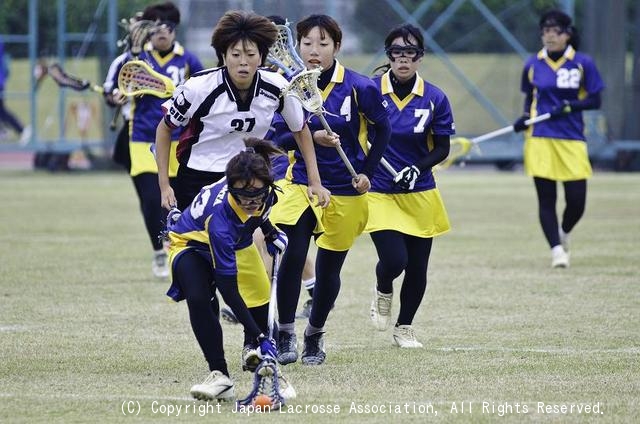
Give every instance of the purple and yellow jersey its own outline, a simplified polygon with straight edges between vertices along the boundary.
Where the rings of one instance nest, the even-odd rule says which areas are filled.
[[[551,111],[556,107],[562,104],[564,100],[582,100],[589,94],[597,93],[604,89],[604,84],[598,71],[592,59],[568,46],[564,54],[558,61],[554,61],[549,58],[545,48],[527,60],[524,67],[521,85],[521,91],[525,93],[532,93],[533,97],[530,113],[532,118]],[[560,119],[544,121],[533,126],[531,136],[538,137],[585,141],[584,132],[584,125],[581,112],[573,112]]]
[[[346,68],[336,61],[334,71],[331,80],[325,89],[321,90],[324,103],[325,117],[332,131],[339,134],[342,148],[356,171],[361,173],[366,157],[368,135],[367,126],[387,117],[380,92],[369,78]],[[352,178],[335,148],[321,146],[315,143],[315,149],[317,161],[323,186],[336,195],[359,195],[352,185]],[[307,185],[307,171],[300,152],[294,151],[295,160],[290,170],[290,177],[293,183]],[[311,133],[324,128],[317,116],[311,115],[308,123]],[[283,126],[276,126],[276,139],[280,136]]]
[[[446,95],[437,87],[424,80],[418,74],[411,93],[401,101],[395,94],[390,80],[390,70],[381,76],[374,77],[374,81],[388,104],[387,111],[391,125],[392,133],[388,146],[383,156],[396,171],[412,165],[420,159],[430,154],[434,147],[433,140],[433,135],[455,135],[455,127],[452,111]],[[376,169],[372,183],[371,192],[392,193],[399,193],[403,191],[393,181],[393,177],[380,164]],[[414,192],[433,189],[436,185],[431,169],[420,174],[415,186]]]
[[[153,49],[149,42],[140,56],[140,60],[146,61],[155,71],[172,79],[176,87],[182,84],[194,73],[203,69],[201,62],[194,54],[184,49],[180,44],[176,42],[172,51],[163,57]],[[135,96],[132,108],[132,117],[130,129],[130,141],[135,142],[154,142],[157,126],[164,114],[161,106],[166,99],[150,95]],[[175,130],[172,134],[172,140],[178,140],[181,130]]]
[[[275,191],[271,191],[262,209],[255,215],[247,215],[229,194],[226,179],[222,179],[218,182],[202,188],[189,207],[182,214],[177,223],[172,226],[169,236],[171,243],[170,252],[171,264],[175,263],[185,249],[193,248],[212,258],[212,263],[215,270],[215,275],[234,276],[238,275],[238,265],[236,259],[236,252],[252,245],[253,241],[252,235],[256,228],[266,221],[273,205],[276,201]]]

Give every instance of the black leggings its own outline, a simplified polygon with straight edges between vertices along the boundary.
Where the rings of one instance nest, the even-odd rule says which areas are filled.
[[[192,330],[208,364],[211,371],[218,370],[229,376],[223,348],[223,334],[219,319],[219,304],[217,300],[212,267],[210,262],[203,256],[193,250],[188,250],[179,257],[173,271],[173,281],[179,285],[186,299]],[[249,308],[249,312],[264,334],[268,332],[268,304],[253,308]],[[255,337],[249,337],[245,331],[244,344],[255,343]]]
[[[149,237],[154,250],[159,250],[163,248],[163,243],[159,238],[160,232],[164,230],[167,211],[161,205],[161,199],[157,173],[143,173],[132,177],[133,182],[138,196],[141,210]],[[170,179],[172,186],[174,178]]]
[[[288,240],[288,245],[282,258],[278,274],[277,297],[279,322],[284,325],[295,322],[295,315],[301,289],[300,282],[310,243],[316,223],[316,218],[311,209],[307,208],[295,225],[284,225],[278,224],[279,228],[286,233]]]
[[[558,218],[556,212],[557,188],[556,181],[546,179],[538,177],[534,177],[534,181],[538,197],[539,217],[543,232],[548,243],[551,248],[560,244]],[[562,219],[561,228],[565,233],[569,233],[579,221],[585,212],[587,184],[586,180],[579,180],[575,181],[567,181],[563,182],[566,207],[562,215]]]
[[[424,296],[427,284],[427,271],[433,238],[421,238],[401,233],[397,231],[385,230],[371,233],[371,237],[374,243],[379,260],[376,266],[377,290],[383,293],[393,293],[393,281],[404,271],[405,275],[402,284],[400,295],[400,310],[396,325],[411,325]]]
[[[317,252],[316,261],[316,281],[312,298],[311,314],[309,318],[309,324],[314,327],[319,328],[323,327],[336,300],[341,287],[340,272],[347,255],[348,251],[332,251],[319,247]]]

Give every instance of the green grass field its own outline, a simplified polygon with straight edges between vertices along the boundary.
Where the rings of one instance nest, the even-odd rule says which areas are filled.
[[[640,238],[640,175],[598,173],[590,180],[587,213],[573,235],[571,269],[551,270],[550,256],[538,224],[533,185],[522,173],[501,173],[470,168],[441,172],[439,182],[454,229],[434,242],[427,294],[414,323],[419,339],[426,345],[423,350],[402,351],[392,346],[390,331],[381,333],[372,329],[368,315],[376,258],[369,237],[361,237],[349,255],[343,273],[343,289],[327,324],[327,363],[320,367],[288,366],[284,370],[298,391],[298,398],[289,404],[302,412],[264,414],[251,419],[263,422],[478,422],[634,423],[640,415],[640,318],[638,242]],[[186,304],[173,304],[163,295],[169,284],[152,279],[150,269],[151,254],[132,185],[125,173],[84,173],[58,174],[1,171],[0,195],[3,200],[0,287],[0,417],[2,422],[84,423],[89,422],[249,422],[245,415],[232,413],[230,404],[215,405],[201,418],[198,408],[207,406],[188,398],[190,385],[202,381],[208,370],[189,327]],[[225,323],[225,347],[238,394],[248,393],[252,375],[240,372],[241,329]],[[547,405],[597,405],[600,413],[541,413],[537,402]],[[357,413],[349,410],[367,406],[401,407],[402,413]],[[340,406],[340,413],[311,412],[317,408]],[[168,409],[182,407],[180,416],[165,417]]]

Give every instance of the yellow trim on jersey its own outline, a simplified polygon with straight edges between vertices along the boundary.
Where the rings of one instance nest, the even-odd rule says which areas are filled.
[[[571,181],[587,179],[592,176],[592,170],[588,155],[587,145],[583,141],[536,137],[525,137],[524,152],[524,164],[527,175],[544,178],[557,181]]]
[[[152,143],[148,142],[129,142],[129,146],[131,163],[131,167],[130,176],[136,176],[143,173],[158,173],[155,157],[151,150]],[[169,162],[169,177],[173,177],[177,176],[178,164],[176,153],[178,142],[173,140],[170,147]]]
[[[430,238],[450,231],[450,224],[446,210],[439,191],[436,187],[435,189],[413,193],[389,194],[372,192],[368,193],[369,207],[369,218],[364,232],[368,233],[377,231],[388,230],[396,231],[409,235],[424,238]]]
[[[229,194],[227,197],[228,202],[233,210],[240,219],[242,223],[245,223],[248,219],[252,217],[259,216],[263,213],[264,206],[260,209],[256,211],[253,215],[248,215],[238,204],[233,196]]]

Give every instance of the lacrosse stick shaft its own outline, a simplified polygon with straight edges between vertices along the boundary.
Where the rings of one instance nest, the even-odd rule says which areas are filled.
[[[338,144],[335,146],[339,155],[346,166],[349,172],[353,178],[357,178],[357,174],[358,175],[350,162],[340,144]],[[333,135],[333,132],[329,126],[321,111],[318,113],[316,113],[320,120],[322,125],[329,135]]]
[[[270,298],[268,312],[268,322],[269,338],[274,338],[275,316],[275,312],[277,300],[277,280],[280,262],[280,253],[276,253],[273,257],[272,276],[270,292]]]
[[[394,178],[399,174],[384,157],[382,157],[380,163]],[[367,144],[369,148],[370,149],[371,149],[371,145],[367,140]]]
[[[110,130],[112,130],[112,131],[116,129],[118,120],[121,114],[122,105],[118,105],[115,109],[113,117],[109,125]]]
[[[495,130],[489,133],[471,139],[471,143],[478,143],[512,132],[515,128],[511,125],[509,126]],[[528,126],[529,126],[548,119],[551,117],[550,113],[547,113],[528,120],[523,123]]]

